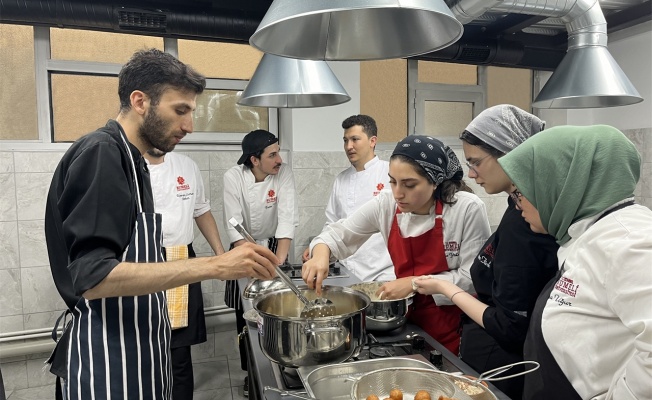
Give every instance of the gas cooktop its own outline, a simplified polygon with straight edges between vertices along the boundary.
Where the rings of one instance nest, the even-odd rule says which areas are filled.
[[[302,264],[290,264],[286,263],[278,267],[292,279],[295,280],[301,280]],[[344,270],[339,262],[334,262],[329,265],[329,269],[327,278],[339,277],[340,278],[347,278],[350,276],[344,272]]]

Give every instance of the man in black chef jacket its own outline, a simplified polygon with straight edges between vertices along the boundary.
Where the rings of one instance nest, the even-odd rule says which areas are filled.
[[[69,308],[71,318],[50,360],[52,372],[62,378],[56,394],[67,399],[145,398],[150,399],[169,399],[171,394],[170,347],[170,327],[164,293],[166,289],[207,279],[234,279],[250,276],[266,279],[273,278],[277,257],[263,246],[247,244],[222,255],[163,263],[161,253],[161,216],[154,211],[148,168],[141,155],[152,147],[169,153],[193,127],[192,113],[195,108],[197,95],[205,88],[205,78],[169,54],[153,49],[137,51],[119,72],[120,110],[116,119],[76,141],[64,155],[53,176],[46,204],[45,231],[51,268],[56,287]]]

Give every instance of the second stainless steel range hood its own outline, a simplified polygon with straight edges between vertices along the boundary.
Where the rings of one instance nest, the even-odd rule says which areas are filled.
[[[350,97],[325,61],[319,61],[292,59],[265,53],[244,92],[238,104],[250,106],[285,108],[302,108],[331,106],[349,101]]]

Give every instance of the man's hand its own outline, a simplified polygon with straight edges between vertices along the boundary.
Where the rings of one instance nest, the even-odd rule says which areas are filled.
[[[280,264],[278,259],[274,253],[265,247],[251,243],[244,243],[219,256],[213,257],[217,262],[217,278],[222,280],[231,279],[237,279],[247,277],[252,277],[265,280],[269,280],[276,276],[275,267]]]

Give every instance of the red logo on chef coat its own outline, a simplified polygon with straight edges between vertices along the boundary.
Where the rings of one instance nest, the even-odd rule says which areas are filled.
[[[190,186],[189,185],[185,183],[185,179],[181,176],[178,176],[176,179],[178,184],[177,189],[177,191],[189,190],[190,188]]]
[[[373,194],[373,196],[377,196],[384,188],[384,184],[382,183],[378,183],[376,186],[376,190]]]
[[[491,244],[484,248],[484,253],[491,257],[494,257],[494,254],[495,250],[493,246],[493,244]]]
[[[555,290],[556,290],[576,298],[577,291],[579,287],[579,284],[574,284],[573,280],[565,277],[561,277],[555,285]]]
[[[459,242],[454,241],[444,242],[444,250],[445,248],[446,257],[455,257],[459,256],[460,246]]]
[[[275,203],[277,200],[276,194],[274,190],[269,190],[267,194],[266,204],[267,203]]]

